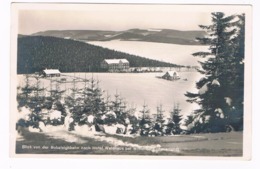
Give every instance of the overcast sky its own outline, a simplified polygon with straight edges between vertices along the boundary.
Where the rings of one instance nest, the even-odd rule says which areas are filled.
[[[209,25],[211,22],[211,17],[209,13],[219,11],[226,11],[226,13],[235,13],[239,10],[239,6],[218,6],[180,5],[150,5],[102,4],[54,4],[50,5],[46,4],[39,4],[35,5],[25,5],[25,7],[20,7],[18,15],[18,33],[23,34],[32,34],[40,31],[53,30],[125,30],[133,28],[140,28],[144,29],[153,28],[162,28],[182,30],[200,30],[199,25]]]

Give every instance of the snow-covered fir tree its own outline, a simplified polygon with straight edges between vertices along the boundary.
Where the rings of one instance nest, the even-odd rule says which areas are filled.
[[[233,39],[233,46],[234,54],[230,61],[232,64],[232,74],[233,80],[231,81],[231,85],[229,94],[231,99],[231,104],[228,103],[228,97],[226,97],[226,102],[228,105],[228,109],[230,112],[228,116],[228,121],[231,126],[238,130],[242,130],[243,128],[243,120],[244,98],[244,63],[245,41],[245,16],[246,15],[242,14],[237,16],[238,20],[235,24],[235,25],[237,29],[237,33],[235,37]]]
[[[114,100],[110,103],[112,103],[112,107],[111,107],[113,112],[115,112],[116,116],[117,122],[121,124],[125,124],[125,119],[127,118],[126,103],[120,95],[116,92],[115,96],[114,94]]]
[[[53,85],[53,80],[51,80],[51,84],[50,85],[51,87],[49,93],[50,91],[50,96],[53,100],[54,101],[62,100],[63,99],[63,95],[65,92],[65,90],[61,90],[60,85],[61,82],[57,79],[55,79],[54,88]]]
[[[163,114],[165,111],[164,112],[163,107],[161,103],[158,107],[157,105],[157,111],[155,121],[162,124],[164,122],[164,118],[163,120],[164,116]]]
[[[21,92],[19,93],[17,93],[18,108],[25,106],[29,106],[30,100],[30,94],[31,94],[33,90],[33,86],[30,85],[30,78],[28,74],[26,74],[25,77],[25,85],[23,87],[19,87],[18,90],[18,92]]]
[[[199,93],[192,93],[188,92],[184,95],[188,96],[188,101],[192,103],[194,102],[200,105],[200,109],[194,111],[194,118],[196,126],[196,132],[217,132],[226,131],[227,126],[236,126],[236,129],[242,129],[243,109],[243,85],[244,69],[243,65],[244,51],[244,16],[234,16],[236,15],[226,16],[221,12],[212,13],[212,25],[207,26],[201,25],[199,26],[208,33],[208,36],[204,38],[197,38],[203,45],[209,45],[209,52],[199,52],[192,54],[195,56],[199,56],[208,59],[204,62],[200,62],[202,69],[198,70],[204,77],[197,82],[196,85]],[[234,115],[237,115],[235,122],[234,119]]]
[[[75,74],[74,72],[73,82],[72,80],[72,86],[74,86],[70,89],[70,93],[69,95],[65,97],[65,105],[67,108],[73,119],[73,124],[71,124],[71,126],[70,130],[73,130],[76,122],[78,123],[78,122],[80,123],[81,116],[83,108],[84,98],[79,94],[81,93],[79,89],[77,88],[77,84]]]
[[[110,96],[107,91],[104,101],[104,106],[105,108],[103,117],[104,123],[104,124],[111,125],[115,124],[117,122],[117,118],[115,112],[113,111],[113,107],[111,99],[110,100],[111,96]]]
[[[162,135],[163,131],[162,131],[164,120],[165,122],[164,117],[163,113],[165,112],[163,109],[163,107],[161,103],[158,107],[157,105],[157,113],[155,115],[155,120],[153,129],[155,130],[155,135]]]
[[[32,126],[34,128],[39,128],[39,122],[42,121],[43,115],[41,112],[42,108],[44,107],[45,97],[43,94],[43,90],[44,92],[45,88],[41,87],[41,83],[39,77],[36,76],[35,79],[36,81],[34,85],[32,86],[31,91],[29,107],[31,111],[30,116],[29,114],[28,126]]]
[[[141,115],[140,122],[139,120],[140,131],[141,129],[140,134],[142,136],[148,136],[150,128],[151,122],[150,115],[149,117],[150,110],[149,110],[147,105],[144,102],[143,107],[144,108],[140,111]]]
[[[93,115],[95,118],[95,123],[99,124],[103,124],[104,122],[102,119],[102,115],[104,115],[105,111],[105,107],[103,95],[103,91],[99,86],[99,81],[95,80],[93,77],[89,80],[89,84],[86,86],[85,86],[81,96],[79,95],[77,99],[76,97],[76,104],[78,108],[78,111],[74,112],[73,116],[74,116],[76,122],[77,122],[80,124],[86,124],[87,122],[87,118],[89,115]]]
[[[181,109],[179,108],[179,104],[176,104],[171,112],[170,111],[171,116],[171,120],[168,124],[169,129],[171,130],[172,134],[180,134],[182,130],[180,126],[181,125],[182,115],[180,115]]]
[[[131,133],[129,134],[134,134],[138,132],[139,128],[139,121],[135,114],[136,112],[136,108],[134,107],[130,107],[127,111],[129,122],[132,127]]]

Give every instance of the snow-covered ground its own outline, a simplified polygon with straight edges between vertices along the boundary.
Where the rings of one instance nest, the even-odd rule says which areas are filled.
[[[81,137],[86,138],[90,138],[96,140],[96,141],[105,142],[109,144],[114,147],[122,146],[125,147],[130,147],[139,150],[158,151],[163,151],[159,149],[162,147],[158,144],[152,145],[140,145],[128,142],[126,142],[117,138],[110,136],[108,136],[104,133],[96,132],[93,128],[86,125],[80,126],[75,126],[75,131],[68,131],[64,125],[56,126],[48,125],[44,127],[42,132],[41,132],[37,129],[34,129],[31,127],[28,128],[29,132],[34,133],[44,133],[45,135],[49,136],[54,139],[60,139],[65,141],[69,143],[86,144],[87,142],[86,140],[81,138]],[[22,135],[18,133],[17,134],[17,141],[24,140]],[[110,128],[112,127],[116,128],[116,126],[110,126]],[[108,129],[108,126],[105,126],[106,129]],[[133,137],[133,136],[128,135],[128,137]],[[168,149],[169,151],[173,151],[174,150]],[[126,137],[125,135],[120,135]]]
[[[193,53],[201,51],[208,51],[208,46],[185,45],[181,45],[162,43],[149,42],[133,41],[126,41],[114,40],[112,41],[88,41],[87,43],[119,51],[144,57],[157,60],[162,61],[168,62],[176,64],[183,65],[198,66],[198,60],[202,61],[204,59],[197,57],[193,57],[192,54]]]
[[[241,156],[243,147],[243,133],[239,132],[223,133],[182,135],[159,137],[141,137],[127,138],[120,136],[109,135],[102,133],[97,133],[87,126],[76,126],[75,131],[67,131],[63,125],[59,126],[46,126],[46,128],[43,132],[35,131],[26,132],[24,138],[20,135],[17,136],[17,148],[22,153],[41,153],[41,149],[37,151],[32,149],[27,151],[20,147],[24,145],[41,146],[62,146],[64,147],[73,145],[74,146],[84,147],[89,145],[108,146],[112,152],[102,148],[102,152],[105,154],[115,155],[123,151],[119,148],[125,147],[131,151],[122,150],[127,154],[134,154],[138,155],[140,152],[144,151],[149,154],[157,155],[161,154],[163,155],[170,154],[174,155],[178,154],[199,156]],[[55,151],[50,151],[48,150],[44,153],[58,153]],[[75,152],[78,154],[83,153],[85,150]],[[59,153],[69,153],[65,150],[63,151],[59,151]],[[33,136],[40,136],[40,140]],[[95,154],[96,150],[89,153]]]

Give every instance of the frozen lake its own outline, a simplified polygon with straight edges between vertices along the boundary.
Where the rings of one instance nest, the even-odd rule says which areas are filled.
[[[162,43],[147,42],[133,41],[126,41],[114,40],[112,41],[88,41],[87,43],[119,51],[144,57],[157,60],[162,61],[168,62],[176,64],[183,65],[198,66],[198,60],[202,61],[204,59],[197,57],[193,57],[192,54],[193,53],[200,51],[206,51],[208,50],[208,46],[201,46],[185,45],[181,45]]]

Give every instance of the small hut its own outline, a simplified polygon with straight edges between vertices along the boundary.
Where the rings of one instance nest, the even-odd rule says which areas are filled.
[[[49,77],[59,77],[61,73],[58,69],[45,69],[46,70],[43,70],[42,74],[44,75],[42,76]]]
[[[167,71],[162,77],[163,79],[170,80],[179,80],[180,78],[177,72],[173,71]]]

